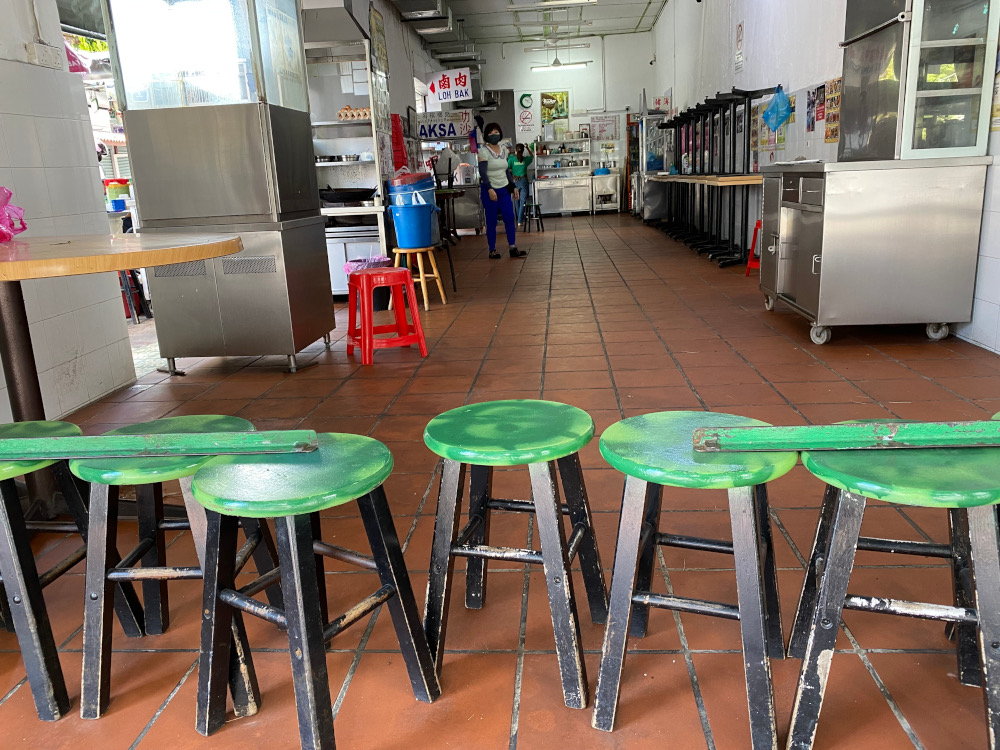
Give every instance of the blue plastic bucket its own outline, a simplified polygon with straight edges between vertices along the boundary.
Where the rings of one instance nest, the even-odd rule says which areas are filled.
[[[433,214],[438,210],[433,204],[411,204],[409,205],[392,205],[388,207],[392,215],[396,234],[397,246],[401,248],[419,248],[433,246],[432,227],[437,225]]]
[[[427,178],[410,184],[395,186],[390,184],[388,190],[391,205],[409,205],[417,203],[435,204],[435,183],[433,178]],[[415,198],[419,193],[420,199]]]

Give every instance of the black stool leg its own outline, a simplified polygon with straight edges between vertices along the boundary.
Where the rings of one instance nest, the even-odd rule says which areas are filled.
[[[754,496],[755,487],[740,487],[729,489],[729,498],[740,621],[750,720],[751,743],[754,750],[770,750],[777,747],[774,700],[768,650],[767,615],[765,604],[765,585],[761,559],[762,530]]]
[[[301,747],[313,750],[331,750],[335,749],[332,703],[328,678],[324,633],[325,623],[322,617],[313,546],[315,538],[312,519],[307,515],[278,518],[276,524],[279,560],[282,573],[283,593],[300,735]]]
[[[969,562],[969,523],[966,509],[950,509],[949,514],[952,556],[951,560],[954,602],[956,607],[971,608],[975,606]],[[972,686],[982,686],[983,678],[977,639],[977,626],[973,623],[949,623],[948,630],[953,633],[956,643],[959,677],[962,684]]]
[[[839,490],[830,485],[826,485],[824,496],[816,532],[801,591],[787,651],[789,657],[800,659],[804,656],[813,618],[818,602],[818,582],[821,570],[825,562],[825,556],[832,524],[838,501]]]
[[[608,604],[608,597],[604,574],[594,530],[592,517],[578,454],[573,454],[557,461],[559,472],[572,526],[584,525],[588,530],[579,547],[578,555],[591,613],[592,623],[597,624],[604,624],[607,618]]]
[[[237,518],[206,511],[207,529],[204,568],[204,585],[196,719],[196,730],[206,737],[224,725],[226,717],[227,683],[232,687],[236,716],[244,716],[256,712],[260,701],[252,659],[246,640],[241,613],[219,599],[220,591],[235,587],[238,522]]]
[[[656,562],[658,545],[656,536],[658,532],[662,493],[662,485],[647,483],[645,501],[645,516],[638,543],[640,545],[638,566],[632,591],[649,591],[651,587],[652,577]],[[646,635],[650,608],[648,604],[633,603],[629,631],[630,636],[642,638]]]
[[[625,658],[630,619],[633,614],[632,600],[639,563],[640,536],[646,515],[645,508],[650,498],[647,489],[647,482],[628,476],[625,483],[611,583],[610,604],[604,638],[596,692],[592,727],[609,732],[614,726],[618,702],[621,675]],[[652,545],[655,553],[655,542],[651,540],[648,544]]]
[[[579,623],[573,591],[572,575],[567,555],[567,544],[563,523],[554,462],[529,464],[535,511],[554,633],[557,656],[561,673],[564,702],[569,708],[586,708],[588,701],[588,692],[585,666],[582,656]]]
[[[107,571],[113,567],[118,556],[116,545],[118,521],[118,487],[94,483],[91,488],[90,521],[86,576],[86,592],[84,613],[81,702],[81,717],[85,719],[99,719],[109,702],[112,632],[112,607],[108,606],[114,598],[114,583],[107,581]]]
[[[461,495],[464,489],[465,465],[445,458],[443,466],[433,539],[423,625],[428,644],[437,669],[437,674],[441,675],[450,591],[450,581],[454,567],[454,558],[451,554],[451,549],[458,532]]]
[[[469,520],[480,518],[479,526],[471,536],[468,543],[474,545],[488,544],[491,513],[489,504],[492,494],[493,467],[471,465],[471,486],[469,504]],[[466,607],[470,609],[481,609],[485,601],[487,578],[487,560],[482,558],[468,558],[466,564]]]
[[[156,483],[136,486],[138,531],[140,540],[152,540],[153,544],[141,559],[141,567],[166,567],[165,535],[159,526],[163,516],[162,484]],[[169,626],[169,614],[167,584],[167,580],[143,580],[142,585],[145,625],[146,633],[152,635],[164,634]]]
[[[866,501],[863,496],[837,490],[838,497],[830,523],[828,539],[821,552],[824,561],[818,579],[817,605],[813,612],[802,666],[797,686],[787,745],[787,750],[810,750],[813,744],[836,641],[842,620],[843,607],[854,562]]]
[[[760,550],[763,561],[762,573],[767,651],[770,658],[783,659],[785,655],[777,577],[777,570],[766,485],[762,484],[753,487],[753,498]]]
[[[987,714],[987,729],[989,748],[996,750],[1000,741],[1000,543],[994,506],[980,506],[967,509],[971,543],[970,558],[973,579],[976,608],[979,614],[979,634],[978,641],[983,668],[984,690]]]
[[[318,593],[317,593],[320,609],[322,623],[329,623],[329,616],[325,574],[325,559],[323,555],[319,554],[314,554],[316,584]],[[320,516],[318,512],[310,514],[310,525],[312,532],[314,541],[322,541],[322,534]]]
[[[387,602],[415,696],[418,700],[429,703],[439,697],[441,692],[434,662],[424,633],[401,549],[383,488],[379,487],[366,496],[358,499],[360,513],[366,530],[382,584],[392,586],[396,593]]]
[[[70,703],[43,597],[15,482],[10,479],[0,483],[0,573],[3,577],[11,621],[14,626],[38,715],[43,721],[56,721],[69,711]]]
[[[89,514],[80,485],[70,471],[66,461],[58,461],[52,468],[58,486],[63,495],[69,511],[85,544],[88,542],[89,522]],[[140,603],[133,586],[130,582],[123,582],[116,585],[114,606],[120,623],[126,635],[131,638],[144,636],[144,619]],[[113,565],[119,561],[117,554],[109,563]],[[89,497],[89,482],[87,486]]]

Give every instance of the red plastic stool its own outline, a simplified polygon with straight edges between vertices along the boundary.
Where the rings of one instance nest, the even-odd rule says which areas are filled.
[[[758,234],[762,226],[762,222],[758,220],[755,225],[754,230],[753,237],[746,268],[745,277],[749,277],[751,269],[760,269],[760,258],[754,256],[758,238]]]
[[[356,346],[361,348],[363,365],[373,365],[373,349],[406,346],[418,344],[421,356],[426,357],[428,352],[420,320],[412,275],[406,268],[370,268],[351,273],[348,280],[349,292],[349,326],[347,340],[347,354],[352,354]],[[383,286],[390,286],[396,324],[374,326],[373,289]],[[407,321],[403,296],[404,288],[409,305],[412,324]],[[375,334],[396,332],[396,337],[375,339]],[[357,323],[357,299],[361,297],[360,328]]]

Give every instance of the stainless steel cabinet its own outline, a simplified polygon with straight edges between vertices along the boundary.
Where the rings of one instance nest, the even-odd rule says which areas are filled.
[[[542,214],[569,212],[592,212],[592,192],[591,177],[587,177],[540,180],[536,180],[534,189]]]
[[[983,205],[986,167],[991,157],[848,163],[765,166],[760,286],[769,310],[780,300],[813,322],[811,337],[816,344],[826,343],[831,335],[830,326],[926,323],[929,338],[942,338],[948,334],[948,324],[969,321],[971,316]]]

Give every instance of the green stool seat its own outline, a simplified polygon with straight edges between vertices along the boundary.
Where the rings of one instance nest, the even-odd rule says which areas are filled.
[[[713,412],[671,411],[643,415],[622,420],[608,428],[600,437],[600,451],[606,461],[624,474],[655,484],[702,489],[726,489],[764,484],[785,474],[793,468],[797,459],[796,452],[752,453],[696,453],[692,446],[692,434],[696,428],[707,427],[770,426],[764,422],[741,416]]]
[[[431,420],[425,428],[424,440],[429,449],[440,456],[463,463],[485,466],[513,466],[553,461],[576,453],[590,442],[594,433],[594,422],[586,412],[565,404],[539,400],[503,400],[467,405],[445,412]]]
[[[349,502],[365,495],[381,485],[392,471],[393,461],[389,448],[376,440],[361,435],[328,433],[318,435],[319,448],[311,453],[267,454],[244,456],[222,456],[210,459],[195,475],[192,485],[194,498],[208,509],[224,515],[254,518],[271,518],[312,513]]]
[[[81,429],[75,424],[57,421],[26,421],[0,425],[0,439],[27,438],[71,437],[83,435]],[[29,461],[6,461],[0,462],[0,482],[39,470],[55,464],[55,460],[33,460]]]
[[[802,462],[810,472],[828,484],[842,490],[891,503],[925,507],[952,508],[967,508],[1000,502],[1000,448],[955,448],[951,449],[917,450],[896,449],[883,451],[842,451],[802,452]]]
[[[138,485],[169,481],[190,476],[213,457],[199,456],[178,456],[161,458],[133,458],[77,459],[70,461],[70,470],[84,481],[108,485]],[[109,431],[107,435],[172,434],[222,432],[249,432],[255,429],[252,423],[242,418],[214,415],[194,415],[190,416],[172,417],[127,426]]]

